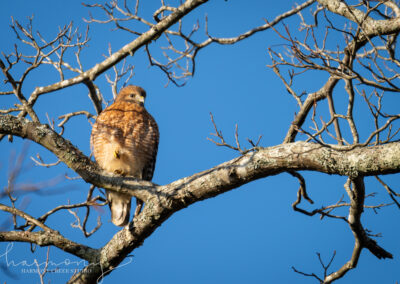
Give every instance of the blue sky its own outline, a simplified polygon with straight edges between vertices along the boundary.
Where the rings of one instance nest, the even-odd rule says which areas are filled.
[[[315,253],[319,251],[326,262],[336,249],[336,257],[331,269],[338,269],[350,257],[354,240],[351,232],[343,222],[315,217],[310,218],[293,211],[291,205],[296,198],[298,184],[289,174],[282,174],[256,181],[215,198],[197,203],[175,214],[159,228],[118,269],[105,278],[103,283],[123,282],[127,279],[140,283],[309,283],[314,280],[293,273],[291,265],[305,272],[314,272],[321,276],[321,268]],[[262,134],[261,146],[273,146],[281,143],[297,109],[296,102],[290,97],[277,77],[266,65],[271,63],[267,51],[268,47],[280,48],[284,42],[272,31],[266,31],[233,46],[210,46],[199,53],[196,64],[196,73],[182,89],[171,84],[166,88],[167,79],[157,68],[150,67],[144,50],[140,50],[127,61],[135,66],[134,75],[130,83],[142,86],[147,92],[147,108],[159,124],[161,138],[156,169],[153,181],[158,184],[166,184],[178,179],[212,167],[239,155],[231,150],[217,147],[206,139],[214,130],[208,113],[212,112],[218,126],[229,141],[234,141],[235,124],[239,124],[239,137],[245,146],[247,137],[255,139]],[[7,184],[7,174],[10,170],[10,156],[28,146],[23,174],[17,180],[19,184],[39,183],[59,176],[62,181],[45,189],[48,195],[30,194],[20,196],[17,203],[33,216],[38,217],[57,205],[84,201],[89,186],[80,180],[63,180],[65,174],[71,177],[77,176],[63,165],[48,169],[34,166],[29,157],[38,154],[48,163],[56,161],[55,156],[37,146],[15,137],[13,144],[4,139],[0,143],[0,185],[3,189]],[[5,0],[0,11],[0,50],[6,53],[12,51],[16,38],[10,27],[11,17],[25,24],[28,16],[34,15],[34,30],[40,30],[43,37],[50,38],[57,33],[59,27],[71,22],[83,32],[86,26],[82,19],[88,17],[88,10],[81,5],[81,1],[41,1]],[[186,18],[189,29],[197,18],[203,23],[204,15],[208,14],[210,34],[216,36],[233,36],[259,25],[292,7],[292,1],[226,1],[209,1]],[[339,283],[394,283],[399,280],[398,271],[400,249],[398,245],[400,231],[393,217],[397,213],[394,207],[381,209],[377,215],[367,210],[362,221],[367,229],[384,234],[377,242],[394,255],[394,260],[378,260],[367,251],[363,251],[357,269],[348,273]],[[39,283],[38,275],[21,271],[34,261],[43,262],[46,258],[46,248],[37,248],[35,254],[30,254],[29,245],[15,243],[6,255],[7,243],[0,243],[0,263],[3,267],[8,265],[9,275],[0,269],[0,279],[9,283]],[[76,86],[41,97],[35,109],[46,122],[46,113],[57,121],[57,117],[68,112],[82,110],[94,111],[84,86]],[[94,235],[86,240],[79,230],[68,227],[75,219],[68,213],[59,213],[49,218],[48,225],[60,231],[67,237],[96,248],[102,246],[119,230],[111,224],[108,207],[93,213],[89,228],[95,225],[96,214],[100,214],[104,226]],[[104,57],[110,43],[114,51],[134,39],[130,34],[111,31],[112,26],[92,25],[89,46],[82,54],[84,68],[89,68]],[[345,178],[305,172],[309,193],[317,207],[334,203],[345,193],[343,186]],[[86,154],[90,154],[89,139],[91,127],[84,116],[71,119],[64,136]],[[51,68],[47,67],[31,73],[24,86],[24,92],[28,95],[35,87],[50,84],[59,79]],[[311,92],[320,88],[327,74],[312,73],[297,83],[296,87]],[[55,248],[50,248],[50,259],[56,264],[79,260]],[[384,190],[370,177],[367,192],[378,192],[377,198],[366,202],[372,204],[387,200]],[[143,1],[142,16],[150,18],[159,3],[155,1]],[[101,75],[96,81],[104,96],[111,101],[111,89]],[[64,283],[72,274],[60,273],[47,276],[51,283]],[[6,108],[16,102],[12,96],[0,98],[0,109]],[[294,33],[298,32],[298,21],[296,17],[284,21]],[[368,129],[368,121],[360,110],[359,123],[361,129]],[[395,187],[399,180],[396,175],[384,178]],[[6,220],[7,215],[0,212],[1,220]],[[344,96],[337,108],[344,107]]]

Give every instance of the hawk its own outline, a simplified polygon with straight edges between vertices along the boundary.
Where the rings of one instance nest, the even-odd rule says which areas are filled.
[[[146,94],[145,90],[138,86],[129,85],[121,90],[115,99],[114,103],[109,106],[99,114],[93,126],[91,136],[91,144],[96,162],[101,168],[107,172],[149,181],[152,179],[155,166],[159,140],[159,134],[158,127],[154,119],[145,109],[144,104]],[[118,226],[124,226],[128,224],[130,219],[131,196],[126,194],[110,191],[106,191],[107,198],[110,206],[112,222]],[[137,199],[137,208],[135,214],[139,213],[142,203]]]

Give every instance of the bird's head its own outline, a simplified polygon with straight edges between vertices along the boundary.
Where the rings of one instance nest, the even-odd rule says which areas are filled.
[[[137,103],[143,106],[146,97],[146,93],[144,89],[138,86],[130,85],[129,85],[120,90],[120,91],[115,100],[116,102],[119,101],[124,101],[128,102]]]

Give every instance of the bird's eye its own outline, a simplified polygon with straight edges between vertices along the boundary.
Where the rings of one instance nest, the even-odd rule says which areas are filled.
[[[131,97],[129,98],[134,98],[135,96],[133,93],[129,95]]]

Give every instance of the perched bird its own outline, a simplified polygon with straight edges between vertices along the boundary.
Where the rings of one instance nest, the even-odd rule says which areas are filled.
[[[105,171],[125,176],[131,176],[135,178],[149,181],[152,179],[155,166],[159,140],[159,134],[158,127],[154,119],[145,109],[144,104],[146,94],[145,90],[138,86],[129,85],[121,90],[115,99],[114,103],[101,112],[97,118],[93,126],[91,136],[91,144],[96,162]],[[128,224],[130,219],[131,196],[126,194],[110,191],[106,191],[110,207],[112,222],[118,226],[124,226]],[[140,210],[142,203],[137,200],[137,206],[136,215]]]

